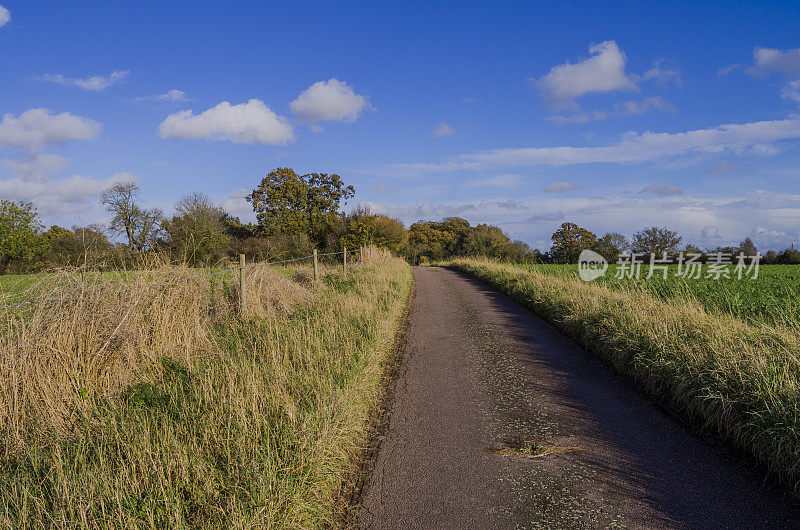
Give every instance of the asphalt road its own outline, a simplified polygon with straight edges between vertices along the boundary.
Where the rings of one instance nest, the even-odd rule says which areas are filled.
[[[549,326],[502,294],[456,271],[415,267],[416,294],[404,360],[396,386],[387,431],[363,495],[357,522],[363,528],[594,528],[606,527],[749,528],[800,527],[799,515],[740,464],[663,413],[618,376]]]

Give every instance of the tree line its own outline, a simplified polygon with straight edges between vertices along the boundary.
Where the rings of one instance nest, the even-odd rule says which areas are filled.
[[[309,255],[315,247],[321,252],[338,252],[345,247],[354,249],[365,243],[373,243],[405,257],[414,264],[433,262],[460,256],[483,256],[507,261],[535,263],[575,263],[582,249],[593,249],[613,263],[622,252],[674,254],[680,251],[701,254],[704,261],[712,251],[753,256],[758,250],[748,237],[738,246],[703,250],[694,245],[683,243],[683,238],[668,228],[650,227],[635,233],[631,239],[619,233],[607,233],[599,237],[587,229],[570,222],[565,223],[553,234],[551,250],[542,252],[521,241],[514,241],[498,227],[487,224],[472,225],[464,218],[450,217],[437,221],[418,221],[407,228],[397,219],[375,212],[362,205],[345,212],[346,202],[355,195],[355,189],[336,174],[319,173],[299,174],[290,168],[275,168],[244,198],[253,206],[256,223],[245,223],[228,213],[203,193],[195,192],[182,197],[175,205],[173,216],[167,217],[160,209],[144,207],[139,185],[133,182],[120,182],[103,191],[99,200],[112,218],[108,225],[74,226],[70,229],[54,225],[45,230],[33,205],[28,202],[0,201],[0,273],[24,273],[63,267],[85,266],[98,270],[139,267],[152,254],[166,255],[169,259],[195,266],[211,266],[246,255],[249,260],[270,261]],[[761,263],[800,263],[800,252],[792,248],[779,253],[769,250]]]
[[[665,227],[650,226],[635,233],[631,239],[617,232],[611,232],[599,237],[587,229],[570,222],[564,222],[552,236],[553,243],[550,252],[543,256],[543,260],[554,263],[577,263],[580,252],[585,249],[593,250],[601,255],[609,262],[615,262],[620,254],[629,253],[644,255],[656,254],[659,258],[666,254],[675,258],[680,251],[685,255],[695,254],[700,256],[699,260],[705,264],[712,255],[723,254],[734,257],[742,254],[747,258],[754,256],[759,252],[756,246],[748,236],[736,246],[721,246],[703,249],[691,243],[684,243],[684,239],[675,231]],[[761,264],[800,264],[800,252],[792,247],[779,252],[770,250],[761,257]]]

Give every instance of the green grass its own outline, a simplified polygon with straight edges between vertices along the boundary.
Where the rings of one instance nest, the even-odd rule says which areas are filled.
[[[606,275],[592,282],[614,289],[641,290],[663,301],[677,301],[688,298],[695,300],[707,310],[731,315],[746,321],[793,326],[800,324],[800,265],[761,265],[757,279],[737,279],[732,268],[730,278],[717,280],[712,278],[686,279],[676,276],[677,265],[669,266],[668,279],[664,279],[661,271],[656,270],[652,277],[648,278],[648,266],[642,266],[640,279],[616,278],[618,266],[610,265]],[[577,265],[515,265],[523,269],[570,279],[578,279]]]
[[[750,283],[720,282],[645,281],[637,284],[611,279],[590,283],[578,280],[575,266],[520,266],[459,258],[447,264],[498,288],[552,324],[619,372],[634,381],[642,391],[669,407],[702,430],[749,454],[792,492],[800,492],[800,340],[794,283],[798,270],[794,267],[764,267],[761,278]]]
[[[86,404],[67,431],[38,425],[36,429],[19,431],[24,440],[0,460],[0,527],[119,528],[144,527],[197,528],[328,527],[336,522],[337,497],[364,441],[369,417],[380,393],[380,383],[411,283],[410,267],[401,260],[387,258],[370,265],[353,267],[346,278],[331,269],[313,290],[294,269],[265,276],[265,287],[293,293],[294,299],[268,310],[265,317],[226,318],[210,323],[211,348],[192,355],[190,362],[153,353],[159,364],[132,383],[110,394],[77,394]],[[134,337],[143,327],[136,323],[120,337]],[[250,291],[250,300],[274,301]],[[156,301],[167,316],[172,309]]]

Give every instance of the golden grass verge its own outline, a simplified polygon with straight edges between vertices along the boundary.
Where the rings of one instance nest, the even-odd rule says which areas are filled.
[[[248,319],[238,318],[236,282],[211,282],[182,267],[164,267],[147,275],[129,275],[117,280],[68,278],[55,293],[58,301],[3,313],[4,328],[0,336],[0,427],[4,441],[0,458],[0,524],[7,527],[126,527],[137,526],[202,527],[304,527],[326,525],[333,521],[335,493],[364,436],[369,411],[378,395],[383,361],[388,354],[410,281],[410,268],[401,260],[378,256],[369,264],[354,266],[344,278],[339,268],[325,269],[323,279],[314,286],[305,267],[288,276],[265,267],[248,270]],[[147,285],[154,277],[168,283],[162,286]]]

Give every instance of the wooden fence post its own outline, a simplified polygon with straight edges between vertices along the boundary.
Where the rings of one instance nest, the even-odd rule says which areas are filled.
[[[313,277],[315,281],[318,280],[318,257],[317,248],[313,249]]]
[[[245,271],[246,259],[245,254],[240,254],[239,284],[240,298],[240,311],[242,316],[245,316],[247,312],[247,295],[245,279]]]
[[[343,272],[346,276],[347,270],[347,249],[345,246],[343,249]]]

